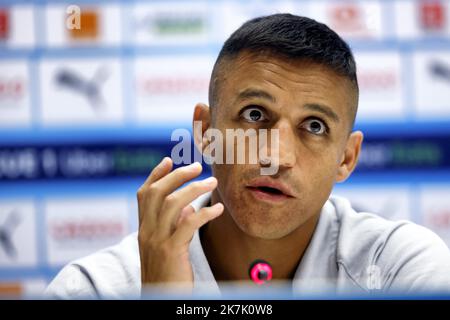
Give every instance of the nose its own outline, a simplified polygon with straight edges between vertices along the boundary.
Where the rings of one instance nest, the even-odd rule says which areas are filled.
[[[295,129],[292,126],[287,120],[280,120],[273,129],[279,129],[279,166],[281,167],[290,168],[296,165],[296,153],[295,142],[297,137]]]
[[[280,120],[271,128],[270,133],[270,139],[269,154],[270,160],[262,159],[261,164],[264,165],[268,165],[269,163],[273,166],[276,166],[280,168],[290,168],[294,167],[296,163],[296,159],[295,144],[296,134],[295,129],[292,128],[291,124],[287,121]],[[276,137],[279,139],[274,139]]]

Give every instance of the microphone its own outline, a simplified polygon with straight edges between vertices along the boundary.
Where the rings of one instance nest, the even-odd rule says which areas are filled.
[[[259,285],[262,285],[268,282],[272,279],[272,268],[270,264],[266,261],[261,259],[256,259],[258,260],[253,261],[249,268],[249,275],[251,280],[255,283]]]

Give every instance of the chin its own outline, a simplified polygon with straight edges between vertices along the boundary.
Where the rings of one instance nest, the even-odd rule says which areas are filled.
[[[275,240],[280,239],[288,235],[292,232],[292,230],[284,229],[273,228],[269,226],[258,226],[252,225],[248,228],[244,226],[239,225],[240,229],[248,235],[252,237],[261,239],[270,240]]]
[[[287,220],[285,215],[283,218],[272,218],[261,216],[254,216],[247,213],[239,214],[239,212],[235,212],[235,215],[233,215],[233,219],[236,224],[240,230],[249,236],[262,239],[270,240],[274,240],[282,238],[290,234],[297,227],[295,222],[288,219]],[[261,211],[249,211],[255,213],[257,213]]]

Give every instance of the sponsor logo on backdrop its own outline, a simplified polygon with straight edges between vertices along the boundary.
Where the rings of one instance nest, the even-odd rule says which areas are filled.
[[[5,40],[6,40],[9,38],[10,26],[10,21],[9,10],[4,8],[0,8],[0,41]]]
[[[383,36],[382,19],[381,21],[382,4],[375,1],[364,1],[360,2],[354,1],[350,2],[346,1],[312,1],[310,7],[308,15],[319,21],[326,23],[330,28],[334,30],[340,35],[345,38],[365,39],[370,38],[380,38]]]
[[[450,98],[450,56],[448,51],[426,51],[422,52],[418,51],[414,56],[414,99],[416,110],[419,120],[426,119],[435,119],[440,121],[449,119],[450,111],[450,106],[449,102]]]
[[[7,1],[12,3],[3,5],[1,3],[5,1],[0,1],[0,44],[12,48],[22,49],[29,48],[31,49],[35,44],[34,15],[35,6],[31,5],[28,1],[16,6],[14,1]]]
[[[450,147],[449,142],[447,137],[436,137],[427,139],[420,138],[406,139],[393,138],[395,139],[387,139],[383,141],[377,140],[372,141],[366,140],[360,156],[358,163],[357,171],[386,170],[400,170],[418,169],[422,170],[426,169],[431,170],[440,169],[447,166]]]
[[[398,73],[392,70],[377,70],[373,69],[371,70],[365,70],[358,74],[358,83],[361,89],[361,90],[372,91],[391,91],[396,90],[399,84]]]
[[[99,35],[100,21],[100,17],[98,11],[94,9],[90,8],[82,8],[79,13],[80,28],[67,28],[68,33],[70,39],[75,41],[82,40],[96,40]],[[69,14],[66,18],[70,18]]]
[[[119,61],[115,59],[105,59],[101,60],[91,59],[68,59],[64,61],[48,59],[41,62],[41,77],[42,119],[45,125],[59,125],[102,124],[123,122],[124,108],[122,97],[122,90]]]
[[[83,75],[72,69],[64,68],[58,69],[55,78],[58,86],[72,91],[83,96],[84,96],[94,110],[104,107],[105,101],[102,95],[101,88],[110,76],[110,70],[105,66],[101,66],[96,71],[94,75],[91,79],[86,79]]]
[[[33,202],[26,200],[20,201],[2,201],[0,204],[0,267],[32,266],[36,264],[37,256],[36,248],[37,248],[36,240],[35,209]]]
[[[80,3],[64,1],[59,3],[52,1],[44,6],[45,14],[45,24],[46,34],[44,38],[46,47],[53,48],[89,47],[94,46],[99,48],[120,45],[122,38],[122,12],[128,6],[123,6],[116,1],[102,1],[102,5],[97,5],[94,0],[89,3],[83,1]]]
[[[426,224],[432,228],[442,228],[446,229],[450,231],[450,209],[444,208],[440,210],[431,211],[427,217],[427,219]]]
[[[29,87],[29,82],[28,65],[26,60],[3,60],[0,64],[0,126],[11,127],[18,125],[25,125],[31,123],[31,105]]]
[[[422,29],[426,31],[441,31],[445,30],[446,26],[446,9],[444,5],[441,1],[422,1],[418,4],[419,8],[419,24]]]
[[[80,198],[74,199],[48,200],[45,205],[46,218],[47,224],[47,247],[49,263],[54,265],[63,264],[69,261],[89,254],[93,252],[117,243],[128,233],[128,216],[129,212],[128,201],[126,197],[119,196],[114,198]]]
[[[400,117],[404,114],[403,94],[401,82],[401,58],[399,54],[387,51],[376,54],[370,53],[366,53],[356,54],[358,79],[360,90],[360,100],[359,104],[358,117],[370,119],[385,117]],[[376,65],[372,61],[377,61]]]
[[[181,96],[185,94],[189,94],[206,91],[209,84],[209,78],[205,77],[204,78],[198,77],[186,77],[166,76],[152,77],[151,75],[147,75],[147,77],[142,77],[137,79],[137,84],[138,94],[142,96],[169,95],[177,95]]]
[[[38,153],[34,149],[30,148],[6,148],[4,149],[0,149],[0,180],[32,179],[37,177],[39,174],[39,160],[37,157]]]
[[[433,77],[437,79],[443,80],[449,84],[450,84],[450,65],[442,61],[436,60],[430,61],[429,68],[429,69]]]
[[[189,123],[192,118],[192,111],[196,103],[200,101],[206,101],[211,70],[213,61],[210,56],[189,55],[185,56],[163,57],[164,56],[136,59],[134,68],[135,70],[134,90],[135,88],[137,119],[138,122],[165,122],[170,123],[179,122]]]
[[[148,120],[151,121],[163,120],[168,121],[177,120],[180,118],[187,122],[192,115],[192,111],[196,101],[202,101],[194,97],[204,96],[208,89],[209,79],[206,75],[170,75],[172,74],[162,75],[140,74],[136,76],[137,109],[140,114],[138,121]]]
[[[65,220],[63,219],[51,223],[49,227],[49,231],[54,241],[58,241],[60,245],[66,244],[71,245],[75,241],[78,245],[83,242],[87,242],[89,243],[94,240],[100,242],[105,241],[116,240],[126,233],[126,227],[121,220],[104,220],[92,218],[87,220],[80,221],[76,219],[71,220],[70,218]]]
[[[377,37],[381,35],[380,10],[379,4],[375,3],[339,3],[335,4],[327,4],[319,7],[322,9],[316,13],[320,16],[323,16],[324,22],[339,34],[345,37],[360,37],[364,38],[371,37]]]
[[[139,20],[137,24],[138,28],[145,32],[149,32],[155,35],[165,37],[163,36],[178,35],[192,35],[206,33],[206,27],[205,18],[202,14],[178,12],[157,12],[155,13],[149,13]]]
[[[205,43],[210,29],[208,23],[210,14],[202,3],[180,3],[171,4],[170,9],[165,5],[161,3],[143,4],[136,4],[133,15],[134,23],[131,31],[135,40],[140,44],[144,45],[175,44],[173,45],[199,43]]]
[[[41,278],[28,278],[20,281],[0,280],[0,299],[23,298],[32,298],[40,297],[45,290],[48,284],[48,280]]]
[[[360,6],[351,4],[346,4],[344,5],[334,6],[330,7],[328,12],[331,24],[337,29],[345,32],[357,30],[365,28],[364,15],[361,10]]]
[[[21,222],[21,218],[20,214],[17,210],[13,210],[7,213],[6,218],[0,226],[0,249],[11,259],[17,259],[17,249],[14,243],[12,237],[18,226]]]
[[[151,145],[145,143],[129,145],[130,143],[105,145],[90,145],[86,146],[78,145],[71,146],[66,144],[58,146],[0,147],[0,182],[10,181],[44,179],[78,179],[122,177],[141,176],[147,176],[150,169],[161,161],[164,155],[170,154],[171,141],[165,145]]]
[[[19,74],[15,75],[17,76],[13,76],[6,74],[2,74],[4,75],[0,75],[0,107],[11,106],[17,106],[21,101],[24,97],[26,92],[26,79]]]
[[[1,281],[3,282],[0,282],[0,298],[4,298],[9,297],[7,298],[14,297],[18,297],[22,296],[23,292],[23,290],[22,283],[18,282],[10,282],[12,281],[5,282]]]

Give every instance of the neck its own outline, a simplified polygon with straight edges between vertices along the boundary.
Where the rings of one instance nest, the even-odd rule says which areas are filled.
[[[213,273],[217,281],[230,281],[249,280],[248,269],[251,263],[257,259],[263,259],[267,261],[272,265],[273,273],[273,279],[280,280],[285,280],[292,279],[307,247],[311,239],[318,221],[319,214],[314,215],[290,234],[280,239],[272,239],[268,240],[251,236],[245,233],[238,227],[225,207],[223,214],[217,218],[211,221],[200,230],[200,234],[202,246]],[[213,191],[211,202],[212,205],[220,201]]]

